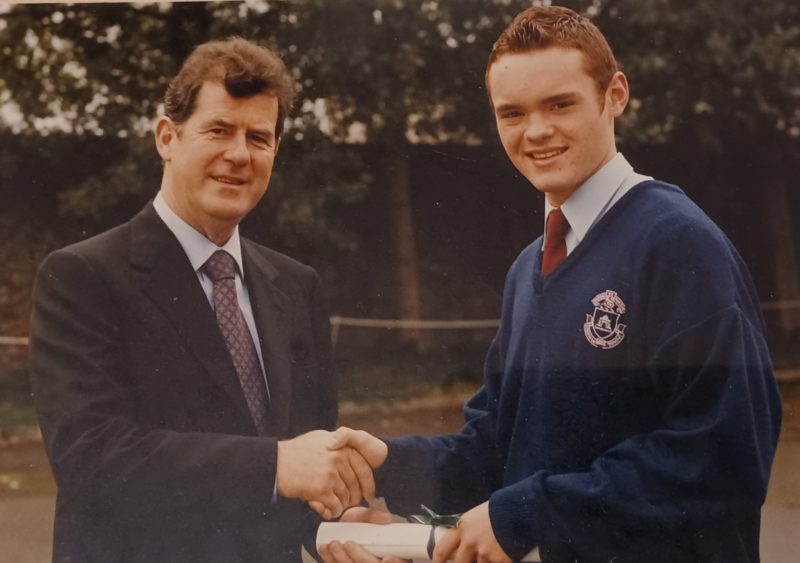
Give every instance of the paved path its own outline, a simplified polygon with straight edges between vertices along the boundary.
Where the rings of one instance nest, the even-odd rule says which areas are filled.
[[[54,496],[35,496],[33,497],[7,498],[0,500],[0,521],[4,523],[0,527],[0,561],[4,563],[45,563],[50,561],[51,549]]]
[[[47,462],[41,445],[35,443],[0,450],[0,558],[0,563],[49,563],[54,499],[53,492],[54,488],[47,469]],[[794,384],[783,389],[784,407],[784,422],[767,500],[763,511],[762,532],[762,563],[791,563],[797,561],[800,553],[800,470],[800,401],[800,385]],[[364,429],[383,436],[410,433],[432,434],[451,431],[460,424],[460,400],[448,400],[444,397],[430,397],[397,409],[378,406],[370,409],[342,408],[342,424]]]

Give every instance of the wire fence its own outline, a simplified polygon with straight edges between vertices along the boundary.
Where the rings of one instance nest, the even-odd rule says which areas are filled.
[[[800,299],[794,299],[792,300],[773,301],[767,302],[763,302],[760,304],[763,311],[769,311],[792,310],[796,309],[800,310]]]
[[[29,341],[28,337],[10,336],[0,336],[0,345],[7,346],[27,346]]]
[[[467,330],[498,328],[500,319],[458,320],[411,320],[389,319],[360,318],[336,316],[331,316],[330,321],[333,347],[337,346],[341,327],[366,328],[373,328],[389,330]]]
[[[410,320],[363,318],[332,316],[330,320],[333,344],[336,344],[342,327],[376,328],[381,329],[435,330],[489,329],[499,327],[500,319],[458,320]],[[29,338],[25,336],[0,336],[0,346],[28,346]]]
[[[330,317],[333,344],[336,345],[342,327],[371,328],[389,330],[470,330],[498,328],[501,319],[444,320],[381,319],[349,317],[335,315]],[[775,312],[800,310],[800,299],[762,302],[761,307],[764,312]],[[0,346],[27,346],[29,342],[28,336],[0,336]]]

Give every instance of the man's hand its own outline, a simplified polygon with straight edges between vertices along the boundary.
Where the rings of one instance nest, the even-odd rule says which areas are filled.
[[[326,520],[339,516],[347,507],[359,504],[363,498],[372,501],[375,493],[375,485],[371,465],[355,449],[341,446],[330,431],[317,430],[302,435],[290,440],[278,441],[277,466],[276,476],[278,492],[282,497],[303,499]],[[345,428],[345,431],[354,432]]]
[[[328,445],[328,449],[347,451],[349,456],[355,456],[354,462],[360,457],[367,462],[372,469],[380,467],[384,462],[388,454],[388,447],[383,441],[364,431],[355,430],[345,427],[341,427],[331,434],[331,440]],[[318,513],[324,516],[325,507],[319,500],[309,501],[309,506]],[[372,487],[370,491],[364,491],[364,498],[371,501],[375,494],[374,479],[368,484]],[[369,476],[372,480],[372,472]]]
[[[352,542],[333,542],[329,544],[320,546],[318,552],[324,563],[404,563],[401,559],[390,557],[379,558],[369,553],[359,545]],[[345,522],[362,522],[378,524],[391,524],[392,518],[388,512],[362,507],[356,507],[348,510],[343,514],[340,521]]]
[[[511,563],[511,559],[507,555],[496,540],[489,517],[488,500],[462,515],[457,527],[450,529],[436,544],[433,555],[433,562],[438,563],[443,563],[451,559],[456,563],[469,563],[476,561],[483,563]]]

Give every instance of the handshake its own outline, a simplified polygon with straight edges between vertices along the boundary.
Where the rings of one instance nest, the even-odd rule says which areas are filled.
[[[388,448],[384,442],[365,432],[342,427],[333,432],[318,430],[307,433],[290,440],[278,442],[277,478],[277,491],[281,496],[305,500],[325,520],[341,517],[341,522],[363,522],[375,524],[389,524],[392,519],[389,513],[361,507],[350,510],[343,515],[346,509],[374,499],[376,488],[373,472],[387,460]],[[456,527],[447,530],[436,540],[432,555],[434,563],[443,563],[452,559],[456,561],[486,561],[507,563],[511,562],[494,535],[489,515],[489,502],[485,502],[462,514]],[[391,556],[377,557],[356,542],[335,540],[328,544],[319,545],[319,556],[327,563],[402,563],[401,559]],[[523,561],[540,561],[534,549]]]
[[[282,497],[302,499],[324,519],[329,520],[340,516],[347,508],[358,505],[365,499],[369,501],[374,500],[376,487],[372,471],[381,466],[387,458],[388,448],[384,442],[366,432],[342,427],[333,432],[318,430],[309,432],[290,440],[278,441],[277,452],[276,489]]]

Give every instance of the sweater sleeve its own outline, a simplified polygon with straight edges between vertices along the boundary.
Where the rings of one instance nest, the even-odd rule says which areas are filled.
[[[487,377],[486,383],[467,403],[464,409],[465,423],[458,434],[431,437],[409,436],[388,440],[389,452],[386,463],[376,472],[378,493],[385,497],[391,510],[401,514],[419,513],[421,503],[441,514],[462,512],[486,500],[499,483],[496,432],[496,414],[497,391],[495,383],[501,372],[498,368],[500,357],[496,338],[486,359],[486,373],[495,373],[495,377]]]
[[[408,436],[387,440],[389,452],[385,464],[376,471],[377,493],[384,496],[391,510],[400,514],[419,513],[421,503],[442,514],[463,512],[487,500],[492,491],[501,486],[505,457],[504,445],[507,440],[498,423],[499,404],[503,386],[509,385],[503,378],[508,335],[514,320],[513,299],[505,298],[503,307],[501,327],[489,347],[484,366],[484,384],[464,407],[465,424],[457,434],[432,437]],[[511,297],[516,291],[516,279],[530,279],[530,272],[525,271],[520,275],[519,270],[531,266],[535,245],[530,245],[511,266],[506,279],[504,294]]]

